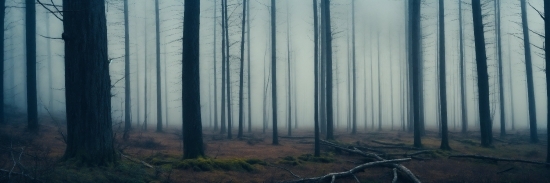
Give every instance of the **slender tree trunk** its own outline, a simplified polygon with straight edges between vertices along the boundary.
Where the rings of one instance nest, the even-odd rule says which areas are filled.
[[[157,97],[157,126],[156,131],[158,132],[162,132],[162,108],[161,87],[161,79],[160,48],[160,22],[159,17],[160,19],[159,10],[159,4],[158,0],[155,0],[155,11],[156,17],[155,15],[156,25],[156,81],[157,93],[156,91]]]
[[[247,72],[248,76],[247,80],[248,86],[248,113],[248,133],[252,133],[252,119],[251,94],[251,56],[250,31],[250,2],[248,2],[246,7],[247,11],[246,14],[247,24],[246,22],[247,29],[246,34],[247,32],[247,43],[246,41],[247,47],[247,58],[248,62],[247,67]]]
[[[413,116],[414,136],[414,147],[422,147],[421,140],[420,112],[420,85],[420,75],[419,77],[420,70],[420,66],[421,44],[420,40],[421,38],[421,34],[420,30],[421,26],[420,14],[421,0],[412,0],[410,6],[411,17],[410,28],[411,46],[410,50],[412,71],[412,84],[413,108],[414,112]]]
[[[353,114],[352,121],[352,134],[356,134],[357,128],[357,105],[356,101],[357,101],[356,95],[357,97],[356,77],[356,61],[355,34],[355,0],[353,0],[352,3],[352,61],[353,75],[352,80],[353,78],[353,93],[352,116]]]
[[[35,0],[26,0],[26,59],[27,57],[26,63],[27,75],[26,79],[27,93],[27,106],[28,124],[28,128],[30,131],[37,132],[38,130],[37,107],[37,94],[36,71],[36,19]]]
[[[182,56],[182,89],[182,105],[183,123],[182,123],[184,151],[183,158],[186,159],[192,159],[204,156],[201,116],[200,97],[199,49],[200,17],[200,0],[185,0],[184,15],[183,51]]]
[[[390,113],[391,129],[393,132],[394,122],[394,108],[393,95],[393,75],[392,58],[392,54],[389,55],[390,73],[390,109]],[[393,51],[391,44],[392,46],[391,37],[389,42],[390,46],[390,51]]]
[[[378,80],[378,131],[381,131],[382,129],[381,124],[382,126],[382,102],[381,87],[381,83],[380,64],[380,34],[378,31],[377,40],[377,52],[378,50],[377,57],[377,62],[378,72],[377,70],[378,78],[377,76]]]
[[[497,19],[496,23],[497,43],[498,71],[499,87],[499,91],[500,123],[500,136],[503,137],[506,135],[506,129],[505,114],[504,101],[505,103],[504,96],[503,71],[502,52],[501,29],[501,25],[500,4],[501,4],[500,0],[495,0],[495,8]]]
[[[123,139],[127,140],[129,137],[129,132],[131,128],[131,96],[130,79],[131,81],[130,72],[130,58],[129,48],[130,50],[129,43],[129,30],[128,9],[128,0],[124,0],[124,8],[125,42],[125,76],[124,74],[125,82],[125,126],[124,130]]]
[[[370,85],[371,103],[371,130],[374,130],[374,98],[374,89],[373,66],[373,61],[374,63],[373,54],[373,46],[371,42],[369,52],[371,57],[370,62]],[[369,40],[373,40],[372,35],[373,35],[372,32],[373,31],[369,32]]]
[[[319,70],[318,72],[319,66],[319,52],[319,44],[318,17],[317,0],[313,0],[313,4],[314,32],[314,75],[315,79],[314,84],[315,87],[314,92],[315,92],[314,97],[314,133],[315,137],[314,144],[315,148],[314,149],[314,156],[319,158],[320,154],[320,146],[319,123]]]
[[[461,131],[464,135],[467,131],[468,127],[468,123],[467,108],[466,110],[467,105],[466,100],[467,102],[466,95],[465,74],[464,70],[465,68],[464,53],[464,49],[463,26],[462,5],[462,0],[459,0],[459,51],[460,56],[459,54],[460,63],[459,61],[460,83],[460,91],[461,99],[460,103],[461,107],[461,113],[462,117],[461,121],[462,123],[461,127]]]
[[[225,30],[226,32],[225,25],[226,21],[225,16],[225,0],[221,0],[222,22],[221,26],[222,30],[222,46],[221,44],[222,52],[222,72],[221,99],[221,123],[220,121],[221,126],[220,133],[222,134],[226,133],[226,108],[227,110],[226,98],[227,94],[226,93],[226,70],[226,54],[226,37]]]
[[[546,44],[550,43],[550,32],[550,25],[548,19],[548,18],[550,14],[550,2],[546,1],[544,1],[544,6],[545,18],[544,23],[545,21],[545,44]],[[550,68],[549,59],[550,61],[550,51],[549,46],[545,45],[545,68]],[[546,76],[547,92],[546,91],[547,97],[547,102],[550,103],[550,91],[548,88],[550,81],[550,72],[545,72]],[[546,162],[550,164],[550,146],[547,145],[547,158]],[[547,120],[547,134],[550,134],[550,129],[549,131],[550,124],[550,120]],[[548,118],[546,119],[550,119],[550,108],[547,108],[547,114]],[[550,142],[550,135],[547,135],[547,142]]]
[[[327,71],[326,66],[326,43],[327,37],[325,25],[326,23],[326,12],[324,11],[326,2],[322,0],[320,2],[320,20],[319,24],[320,24],[319,30],[320,34],[320,72],[320,80],[317,82],[320,82],[320,112],[319,110],[320,118],[320,130],[321,134],[326,135],[327,133],[327,116],[326,101],[327,103],[326,94],[326,75]]]
[[[217,41],[217,4],[215,0],[214,3],[214,8],[213,13],[214,11],[213,20],[213,47],[213,59],[214,79],[214,131],[218,131],[218,104],[217,100],[218,95],[217,88]],[[166,76],[165,74],[165,78],[166,80]],[[167,107],[166,110],[168,109]]]
[[[109,64],[107,46],[107,25],[105,14],[105,0],[63,0],[63,7],[64,11],[63,22],[64,33],[62,37],[65,43],[65,82],[67,121],[67,145],[64,156],[64,160],[79,162],[91,166],[107,166],[116,161],[117,157],[114,149],[111,116],[111,85],[109,73]],[[34,8],[34,0],[32,4]]]
[[[529,112],[530,140],[531,143],[537,143],[539,140],[537,135],[537,131],[536,110],[534,88],[532,63],[530,46],[529,29],[527,17],[526,0],[521,0],[520,3],[521,4],[523,36],[523,40],[525,52],[525,58],[527,81],[528,108]]]
[[[276,7],[275,0],[271,0],[271,53],[272,59],[271,57],[271,62],[272,68],[271,66],[272,80],[272,95],[273,127],[273,133],[272,144],[274,145],[278,145],[278,136],[277,127],[278,129],[277,122],[277,92],[276,85],[277,87],[276,68]]]
[[[508,66],[509,72],[509,82],[510,94],[511,118],[510,120],[511,124],[511,130],[515,130],[515,112],[513,87],[513,80],[512,65],[511,61],[512,62],[511,56],[512,54],[511,49],[511,45],[512,44],[508,44],[508,52],[509,68]],[[510,43],[510,36],[508,36],[508,42]]]
[[[291,136],[292,122],[292,110],[291,91],[291,69],[290,65],[291,61],[290,48],[290,25],[288,0],[287,2],[287,12],[286,16],[287,20],[287,64],[288,78],[287,85],[288,109],[287,107],[288,113],[287,115],[288,119],[287,118],[288,125],[288,136]]]
[[[447,105],[446,82],[446,62],[445,58],[446,54],[445,45],[445,22],[444,18],[445,14],[444,9],[444,0],[439,0],[439,96],[441,103],[440,107],[441,117],[440,121],[441,123],[441,135],[442,139],[440,148],[444,150],[450,150],[449,142],[448,138],[447,115]]]
[[[476,51],[476,59],[478,83],[479,103],[480,126],[481,132],[481,140],[482,146],[487,147],[492,144],[492,126],[490,116],[489,93],[489,88],[487,66],[487,62],[485,44],[485,40],[484,36],[481,5],[480,0],[472,0],[472,7],[474,26],[475,47]]]
[[[144,35],[145,33],[144,40],[144,88],[144,120],[142,128],[142,130],[146,131],[147,130],[148,118],[148,64],[148,41],[147,20],[148,18],[146,13],[144,23]],[[146,11],[147,7],[146,6],[144,11]]]
[[[164,42],[165,42],[164,47],[165,52],[164,59],[164,102],[165,110],[164,112],[166,117],[165,118],[165,123],[167,129],[168,127],[169,116],[168,109],[168,99],[167,94],[168,89],[167,80],[168,80],[167,75],[168,71],[167,68],[168,62],[167,64],[166,45],[166,36]],[[215,121],[217,121],[217,115],[215,115]],[[215,108],[215,114],[217,114],[216,109],[218,108],[216,107]],[[216,98],[213,99],[216,101]],[[216,106],[218,105],[214,105]]]
[[[247,0],[243,0],[242,22],[241,31],[241,55],[240,60],[239,91],[239,121],[238,138],[242,138],[243,136],[244,114],[244,88],[243,84],[244,78],[244,58],[245,38],[246,10]]]
[[[227,77],[226,75],[227,89],[227,115],[228,113],[227,120],[227,125],[228,139],[232,139],[232,113],[233,115],[231,108],[231,90],[231,75],[230,70],[231,72],[230,65],[230,52],[228,28],[228,19],[229,21],[228,15],[227,4],[227,0],[222,0],[225,1],[224,11],[225,17],[225,28],[224,26],[225,31],[225,35],[226,61],[225,59],[227,67],[226,70]]]

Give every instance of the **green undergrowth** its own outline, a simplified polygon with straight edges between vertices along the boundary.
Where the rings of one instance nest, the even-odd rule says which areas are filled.
[[[283,157],[276,163],[280,164],[284,164],[294,166],[301,165],[307,162],[329,163],[331,163],[335,161],[334,154],[332,153],[322,153],[320,157],[316,157],[311,154],[304,154],[297,157],[289,156]]]
[[[41,178],[44,182],[61,183],[69,182],[74,183],[84,183],[107,182],[135,183],[146,182],[150,182],[154,180],[154,170],[148,169],[140,164],[124,160],[120,160],[118,163],[104,167],[82,167],[75,164],[76,163],[68,162],[60,163],[56,166],[47,174]]]
[[[195,171],[212,171],[216,170],[233,171],[242,171],[251,172],[256,169],[253,165],[264,165],[267,163],[259,159],[232,158],[230,159],[216,159],[204,157],[199,158],[195,159],[190,159],[182,160],[181,157],[167,155],[160,153],[156,153],[145,160],[155,166],[158,166],[166,168],[185,169],[191,169]]]

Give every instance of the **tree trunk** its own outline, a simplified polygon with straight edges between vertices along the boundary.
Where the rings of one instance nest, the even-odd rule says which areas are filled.
[[[445,16],[444,7],[444,0],[439,0],[439,96],[441,104],[440,107],[441,116],[440,114],[441,130],[441,135],[442,139],[440,148],[444,150],[450,150],[449,142],[448,138],[447,115],[447,106],[446,83],[446,68],[445,64],[446,60],[445,56],[446,52],[445,47],[445,27],[444,14]]]
[[[353,78],[352,76],[353,82],[353,92],[352,97],[353,95],[352,114],[352,134],[356,134],[357,129],[357,105],[356,101],[357,101],[356,95],[357,97],[356,77],[356,51],[355,44],[356,46],[355,37],[355,0],[353,0],[352,3],[352,58]]]
[[[291,69],[290,65],[291,61],[290,48],[290,26],[289,11],[289,7],[287,2],[287,12],[286,16],[287,20],[287,64],[288,78],[287,85],[288,109],[287,107],[288,112],[287,117],[288,136],[291,136],[292,128],[292,109],[291,90]]]
[[[320,36],[320,80],[317,82],[320,82],[320,113],[319,111],[320,117],[320,130],[321,134],[326,135],[327,131],[327,124],[326,93],[326,71],[327,73],[326,64],[326,39],[327,41],[326,34],[326,13],[324,10],[326,5],[324,0],[320,0],[320,20],[319,24],[320,24],[319,30]]]
[[[314,75],[315,79],[314,84],[315,87],[314,92],[315,92],[314,97],[314,132],[315,136],[314,145],[314,156],[319,158],[320,154],[320,146],[319,123],[319,70],[318,72],[319,66],[319,44],[318,17],[317,0],[313,0],[313,4],[314,32]]]
[[[162,124],[162,108],[161,87],[161,79],[160,48],[160,35],[159,6],[158,0],[155,0],[155,6],[156,34],[156,81],[157,93],[156,91],[157,97],[157,115],[157,125],[156,132],[162,132],[163,125]]]
[[[247,0],[243,0],[242,16],[241,37],[241,55],[240,59],[239,88],[239,117],[238,138],[243,138],[244,112],[244,98],[243,100],[244,94],[244,88],[243,84],[244,78],[244,52],[245,38],[246,10]]]
[[[220,123],[221,125],[220,132],[221,134],[225,134],[227,130],[226,129],[226,111],[227,107],[226,100],[226,75],[226,56],[226,37],[225,30],[226,32],[225,25],[226,21],[225,16],[225,0],[221,0],[222,22],[221,26],[222,30],[222,46],[221,44],[222,52],[222,72],[221,99],[221,119]]]
[[[225,59],[227,67],[226,70],[227,78],[226,76],[227,88],[227,120],[227,125],[228,139],[232,139],[232,113],[233,115],[231,108],[231,90],[231,75],[230,70],[231,72],[230,65],[230,51],[229,40],[228,19],[229,21],[228,15],[227,4],[227,0],[222,0],[225,1],[224,11],[225,19],[225,28],[224,26],[225,32],[225,36],[226,60]]]
[[[272,80],[272,95],[273,127],[273,134],[272,144],[274,145],[278,145],[277,118],[277,92],[276,88],[277,84],[276,71],[276,7],[275,0],[271,0],[271,47],[272,55],[271,62],[272,68],[271,66]]]
[[[549,14],[550,16],[550,2],[546,1],[544,1],[544,6],[545,18],[544,23],[545,21],[545,36],[546,34],[544,43],[546,44],[550,43],[550,32],[550,25],[548,19]],[[549,59],[550,61],[550,51],[549,46],[545,45],[545,68],[550,68]],[[547,158],[546,162],[550,164],[550,146],[547,145]],[[547,88],[548,88],[550,81],[550,72],[545,72],[546,76]],[[547,102],[550,103],[550,90],[547,89]],[[549,125],[550,127],[550,120],[547,120],[547,134],[550,134]],[[549,118],[547,119],[550,119],[550,108],[547,108],[547,114]],[[547,135],[547,142],[550,142],[550,135]]]
[[[378,31],[377,40],[377,52],[378,50],[377,57],[377,62],[378,72],[377,70],[378,78],[377,76],[378,80],[378,131],[381,131],[382,129],[381,124],[382,126],[382,102],[381,87],[381,83],[380,64],[380,34]]]
[[[124,0],[124,15],[125,37],[125,76],[124,74],[125,82],[125,126],[124,130],[123,139],[127,140],[129,137],[129,132],[131,128],[131,97],[130,90],[131,92],[130,83],[130,78],[131,80],[130,73],[130,58],[129,48],[130,50],[129,43],[129,30],[128,9],[128,0]]]
[[[503,72],[502,68],[503,63],[502,62],[502,51],[501,30],[501,25],[500,4],[500,0],[495,0],[495,2],[496,20],[497,46],[498,68],[499,91],[499,96],[500,118],[500,136],[503,137],[506,135],[505,111],[504,104],[505,100],[504,99],[504,95]]]
[[[420,112],[420,85],[420,65],[421,45],[420,41],[421,37],[420,27],[421,29],[421,16],[420,12],[421,0],[412,0],[409,8],[410,8],[411,15],[410,20],[411,20],[410,25],[411,48],[410,49],[412,73],[412,87],[413,107],[413,111],[414,141],[414,147],[422,147],[421,140]]]
[[[490,116],[489,91],[489,87],[487,65],[486,51],[485,44],[485,40],[484,36],[481,5],[480,0],[472,0],[472,7],[474,32],[475,42],[476,56],[478,92],[479,96],[479,114],[480,118],[481,140],[482,146],[487,147],[492,144],[492,126]]]
[[[251,56],[250,31],[250,2],[248,2],[246,7],[247,11],[246,14],[247,24],[246,22],[247,29],[246,34],[247,32],[247,58],[248,62],[247,66],[248,72],[247,70],[248,76],[247,80],[248,86],[248,133],[252,133],[252,121],[251,94],[251,68],[250,70],[251,62]]]
[[[183,121],[182,125],[183,135],[184,152],[183,159],[191,159],[204,156],[201,116],[200,95],[199,51],[200,15],[200,0],[185,0],[184,14],[184,18],[182,63],[182,89],[182,107]]]
[[[324,10],[326,19],[324,21],[324,26],[326,37],[326,67],[326,95],[327,123],[327,133],[326,140],[334,140],[333,119],[334,121],[333,114],[333,96],[332,94],[333,88],[332,65],[332,36],[330,14],[330,0],[322,0],[325,4]]]
[[[28,124],[28,128],[30,131],[37,132],[38,130],[37,107],[37,94],[36,71],[36,19],[35,0],[26,0],[26,59],[26,69],[27,75],[26,79],[27,93],[27,106]]]
[[[460,91],[461,99],[460,103],[461,107],[461,117],[462,117],[461,121],[462,123],[461,127],[461,131],[464,135],[467,131],[468,127],[468,123],[467,108],[466,110],[467,105],[466,101],[467,101],[466,97],[465,74],[464,70],[465,68],[464,53],[464,49],[463,26],[462,5],[462,0],[459,0],[459,52],[460,56],[459,60],[460,83]]]
[[[213,60],[214,80],[214,131],[218,131],[218,112],[217,114],[218,108],[218,104],[217,99],[218,94],[217,89],[217,51],[216,53],[217,45],[217,3],[214,3],[214,7],[213,12],[214,12],[213,19],[213,38],[214,36],[213,45]],[[167,107],[166,110],[168,109]]]
[[[144,34],[145,32],[144,41],[144,120],[142,128],[142,130],[146,131],[147,130],[148,118],[148,57],[147,59],[148,53],[148,44],[147,39],[148,41],[147,21],[147,14],[145,15],[144,26]],[[147,7],[145,5],[145,10],[143,11],[146,11]]]
[[[0,124],[1,124],[5,123],[4,104],[5,106],[4,95],[4,76],[5,78],[4,74],[0,79]],[[0,71],[4,71],[5,58],[4,54],[5,50],[4,40],[6,31],[4,29],[0,35],[0,62]],[[5,22],[5,8],[6,10],[5,4],[5,0],[0,0],[0,26],[4,28]]]
[[[535,101],[532,64],[530,45],[529,30],[527,16],[526,4],[526,0],[520,0],[521,8],[521,12],[523,35],[523,40],[525,52],[526,75],[527,87],[528,102],[530,134],[530,143],[537,143],[539,140],[537,134],[536,108]]]
[[[64,156],[65,160],[73,160],[91,166],[99,165],[106,166],[116,161],[117,157],[114,150],[111,115],[111,85],[109,73],[109,62],[107,47],[107,31],[104,0],[63,0],[63,8],[65,12],[63,18],[64,32],[62,36],[65,42],[65,81],[67,125],[67,145]],[[34,0],[32,4],[34,8]]]

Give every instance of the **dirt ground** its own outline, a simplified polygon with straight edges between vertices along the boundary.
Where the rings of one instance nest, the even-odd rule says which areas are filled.
[[[325,162],[317,162],[299,159],[313,152],[312,130],[294,130],[293,137],[305,137],[303,138],[279,138],[279,145],[272,145],[271,133],[262,134],[261,129],[256,129],[251,133],[245,133],[245,138],[237,140],[235,130],[233,139],[229,140],[225,135],[206,127],[203,132],[206,156],[211,159],[220,160],[243,159],[259,159],[264,163],[252,164],[253,170],[226,170],[222,169],[200,170],[193,168],[179,168],[164,165],[162,170],[151,170],[139,163],[131,162],[122,157],[123,161],[137,164],[133,167],[141,168],[151,175],[144,181],[151,182],[277,182],[297,179],[292,173],[303,178],[321,176],[328,173],[346,171],[360,164],[371,161],[360,156],[342,152],[326,146],[321,149],[323,156],[331,161]],[[510,131],[508,136],[501,138],[495,137],[494,146],[489,148],[480,148],[479,133],[474,131],[464,135],[457,132],[450,132],[450,145],[453,150],[449,151],[438,150],[440,142],[437,132],[427,131],[422,140],[425,150],[433,150],[428,153],[419,155],[410,161],[401,163],[412,171],[423,182],[550,182],[550,170],[543,165],[537,165],[522,163],[500,162],[459,158],[448,158],[449,155],[474,154],[503,158],[544,161],[546,152],[546,135],[540,135],[541,143],[530,145],[527,131]],[[0,168],[7,170],[13,167],[12,156],[7,149],[23,149],[25,153],[48,159],[36,164],[45,171],[60,166],[58,161],[63,155],[65,146],[57,126],[50,124],[42,124],[39,134],[33,135],[25,130],[26,125],[0,125],[2,154],[0,161]],[[115,126],[116,140],[116,148],[135,160],[140,160],[152,164],[164,161],[177,161],[183,152],[180,132],[176,130],[167,130],[162,133],[156,133],[152,128],[147,131],[133,130],[128,141],[120,139],[122,132],[120,128]],[[404,154],[420,151],[406,148],[412,147],[412,134],[399,131],[370,131],[352,135],[344,129],[338,129],[335,134],[337,143],[374,148],[389,154],[386,158],[403,158]],[[360,182],[391,182],[393,178],[392,168],[380,167],[367,168],[364,172],[355,174]],[[336,182],[356,182],[355,178],[336,179]],[[397,182],[409,182],[406,178],[400,175]],[[280,128],[281,135],[286,134],[286,130]],[[27,166],[33,162],[28,160]],[[4,172],[0,177],[6,176]]]

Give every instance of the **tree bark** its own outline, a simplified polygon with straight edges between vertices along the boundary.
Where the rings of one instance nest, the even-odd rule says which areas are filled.
[[[546,1],[544,1],[544,7],[545,17],[544,21],[545,29],[545,42],[546,44],[550,43],[550,32],[550,25],[548,19],[549,14],[550,16],[550,2]],[[550,50],[549,48],[550,46],[546,45],[545,48],[545,68],[550,68],[549,59],[550,61]],[[545,72],[547,85],[547,92],[546,90],[547,98],[547,102],[550,103],[550,91],[548,88],[550,85],[550,72]],[[550,164],[550,146],[547,145],[547,158],[546,162]],[[550,127],[550,120],[548,120],[547,121],[547,134],[550,134]],[[547,108],[547,113],[548,119],[550,119],[550,108]],[[550,142],[550,135],[547,135],[547,142]]]
[[[184,151],[183,158],[186,159],[192,159],[204,156],[202,132],[200,97],[199,49],[200,17],[200,0],[185,0],[184,15],[183,43],[182,62],[182,89],[182,105],[183,123],[182,123]]]
[[[240,64],[239,83],[239,115],[238,138],[242,138],[243,137],[244,113],[244,88],[243,84],[244,78],[244,59],[245,37],[246,16],[246,12],[247,0],[243,0],[242,16],[241,37],[241,46],[240,44],[241,50]]]
[[[333,93],[332,95],[333,90],[332,57],[332,36],[330,14],[330,0],[322,0],[325,4],[324,10],[326,19],[324,21],[324,25],[323,29],[325,29],[326,39],[326,69],[326,94],[327,124],[327,135],[325,139],[330,140],[334,139],[333,110]]]
[[[439,88],[439,96],[441,104],[440,106],[441,112],[440,120],[441,124],[441,135],[442,139],[440,148],[444,150],[449,150],[451,149],[449,145],[448,135],[447,116],[447,106],[446,83],[446,60],[445,39],[445,24],[444,17],[445,13],[444,8],[444,0],[439,0]]]
[[[272,144],[274,145],[278,145],[278,134],[277,127],[278,129],[277,122],[277,92],[276,88],[277,84],[276,71],[276,7],[275,0],[271,0],[271,56],[272,56],[271,60],[272,86],[272,103],[273,127],[272,125],[273,130],[273,134]]]
[[[38,130],[37,107],[37,93],[36,70],[36,19],[35,0],[26,0],[26,15],[25,19],[26,23],[26,69],[27,75],[26,79],[27,93],[27,101],[28,129],[31,131],[36,133]]]
[[[464,135],[467,131],[468,127],[468,120],[467,111],[466,106],[467,108],[466,97],[465,74],[464,70],[465,66],[464,55],[464,49],[463,26],[462,5],[462,0],[459,0],[459,51],[460,63],[459,61],[460,67],[459,65],[460,79],[460,91],[461,99],[460,103],[461,107],[461,117],[462,117],[461,121],[462,123],[461,127],[461,131]]]
[[[5,123],[4,104],[5,106],[4,91],[4,78],[5,74],[4,73],[0,79],[0,105],[2,105],[0,108],[0,124],[1,124]],[[0,64],[0,71],[4,71],[5,58],[4,54],[5,50],[4,40],[6,31],[4,29],[0,35]],[[5,1],[7,0],[0,0],[0,25],[3,29],[4,28],[5,22],[5,11],[6,7],[5,6]]]
[[[529,33],[529,29],[527,17],[526,2],[525,0],[520,0],[521,8],[521,12],[523,35],[523,43],[525,51],[526,76],[527,86],[528,103],[530,134],[530,143],[537,143],[539,140],[537,134],[536,108],[534,91],[533,74],[531,54]]]
[[[213,12],[214,12],[213,19],[213,38],[214,36],[213,45],[213,61],[214,81],[214,131],[218,131],[218,104],[217,99],[218,94],[217,89],[217,50],[216,52],[217,46],[217,3],[214,3],[214,7]]]
[[[420,42],[421,36],[420,27],[421,29],[421,16],[420,12],[421,0],[412,0],[410,6],[411,18],[410,27],[411,47],[410,49],[412,73],[412,86],[413,108],[413,119],[414,133],[414,147],[422,147],[421,140],[420,111],[420,81],[420,71],[421,63],[420,65],[421,46]]]
[[[155,0],[155,6],[156,34],[156,87],[157,91],[156,94],[157,99],[156,104],[157,102],[157,121],[156,132],[162,132],[163,125],[162,124],[162,112],[161,83],[161,79],[160,48],[160,24],[159,17],[160,19],[159,10],[159,4],[158,0]]]
[[[222,69],[221,100],[221,120],[220,125],[221,123],[220,133],[225,135],[226,131],[226,111],[227,107],[226,100],[226,75],[226,56],[226,37],[225,30],[226,32],[225,26],[226,22],[225,15],[225,0],[221,0],[222,22],[221,26],[222,30],[222,46],[221,44],[222,52],[222,66],[221,71]]]
[[[314,144],[315,145],[314,150],[314,156],[319,158],[320,154],[320,146],[319,141],[320,143],[319,126],[319,70],[319,42],[318,19],[318,15],[317,0],[313,0],[313,4],[314,32],[314,78],[315,76],[314,85],[315,86],[314,93],[315,91],[314,98],[314,133],[315,137]]]
[[[227,127],[228,139],[232,139],[232,120],[233,120],[232,116],[233,114],[231,108],[232,107],[231,102],[231,91],[232,93],[231,86],[231,75],[230,70],[231,72],[230,65],[230,53],[229,36],[228,31],[229,33],[228,24],[228,19],[229,21],[228,15],[227,4],[227,0],[223,0],[225,1],[224,11],[225,17],[225,28],[224,26],[225,32],[225,36],[226,60],[225,59],[227,67],[226,70],[227,78],[226,76],[227,88],[227,120]]]
[[[129,30],[128,9],[128,0],[124,0],[124,23],[125,29],[124,27],[125,33],[125,76],[124,74],[125,82],[125,125],[124,130],[123,139],[127,140],[129,137],[129,132],[131,128],[131,97],[130,78],[131,80],[130,73],[130,58],[129,48],[130,50],[129,43]]]
[[[62,36],[65,42],[65,81],[67,124],[67,145],[63,159],[70,161],[74,160],[92,166],[97,165],[106,166],[116,161],[117,157],[114,150],[113,141],[111,110],[111,85],[109,73],[109,62],[107,47],[107,31],[104,0],[63,0],[64,17],[63,22],[64,32]]]
[[[501,25],[500,4],[501,4],[500,0],[495,0],[495,5],[496,23],[497,45],[498,69],[499,91],[499,97],[500,119],[500,136],[502,137],[506,136],[506,131],[505,112],[504,101],[505,103],[504,96],[503,72],[502,66],[503,68],[502,55],[502,51],[501,30]]]
[[[472,7],[475,44],[476,55],[477,75],[479,106],[480,125],[481,133],[481,138],[482,146],[487,147],[492,144],[492,126],[490,117],[489,92],[489,87],[487,65],[486,51],[485,44],[484,29],[483,25],[481,5],[480,0],[472,0]]]

